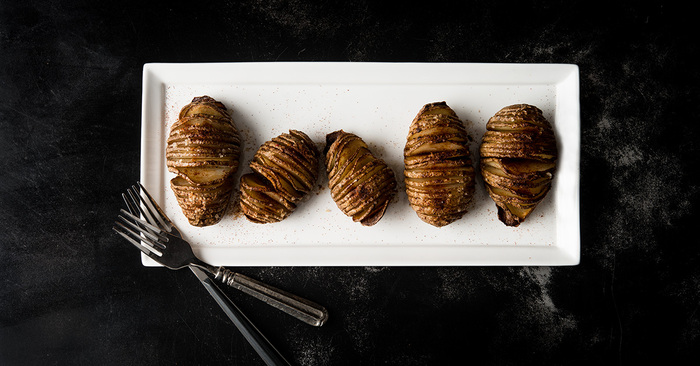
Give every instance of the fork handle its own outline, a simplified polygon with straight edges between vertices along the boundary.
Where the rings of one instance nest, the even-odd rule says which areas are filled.
[[[201,281],[204,286],[242,334],[244,337],[268,366],[289,366],[290,364],[267,339],[240,310],[218,287],[208,276]]]
[[[269,285],[241,274],[234,272],[223,267],[218,267],[214,274],[215,278],[230,286],[242,291],[308,324],[315,326],[322,326],[328,318],[328,312],[324,307],[313,302]]]

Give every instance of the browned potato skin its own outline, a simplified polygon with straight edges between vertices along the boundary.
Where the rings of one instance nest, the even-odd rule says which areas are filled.
[[[302,131],[290,130],[288,134],[284,133],[263,144],[258,150],[250,164],[253,173],[242,175],[240,184],[241,196],[240,204],[242,212],[249,221],[262,224],[279,222],[288,217],[296,208],[298,203],[313,189],[318,177],[318,151],[312,140]]]
[[[328,185],[331,192],[331,196],[340,210],[355,222],[359,222],[364,226],[372,226],[378,223],[383,216],[389,204],[396,193],[397,184],[393,171],[384,161],[374,156],[365,142],[357,135],[340,130],[326,135],[325,163],[329,181]]]
[[[223,104],[208,96],[194,97],[193,101],[182,108],[177,121],[171,127],[167,141],[166,156],[166,163],[169,171],[178,175],[170,181],[170,185],[184,214],[192,226],[207,226],[216,224],[221,220],[228,206],[234,185],[233,176],[239,167],[240,145],[239,133],[227,109]]]
[[[558,156],[555,136],[551,125],[536,106],[525,104],[516,104],[503,108],[490,118],[480,148],[481,159],[480,163],[481,171],[488,193],[497,205],[499,219],[507,226],[517,227],[529,216],[550,190]]]
[[[437,227],[445,226],[461,218],[468,210],[475,191],[475,172],[469,150],[469,136],[462,123],[452,109],[443,101],[424,105],[411,123],[404,152],[404,173],[407,196],[410,204],[421,220]]]

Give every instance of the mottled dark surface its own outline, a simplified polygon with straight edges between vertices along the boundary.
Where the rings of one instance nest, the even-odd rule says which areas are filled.
[[[130,365],[261,364],[258,357],[189,272],[142,267],[136,252],[111,232],[111,221],[122,204],[119,194],[139,177],[141,70],[145,62],[266,61],[407,61],[575,63],[580,67],[582,140],[581,173],[582,264],[571,267],[283,268],[239,268],[247,274],[325,304],[332,316],[323,328],[312,328],[234,291],[227,292],[292,363],[307,365],[404,365],[489,364],[630,364],[659,358],[666,364],[700,358],[700,254],[698,240],[698,183],[692,171],[700,167],[697,107],[700,103],[696,17],[688,7],[672,2],[521,1],[505,3],[488,1],[409,4],[368,1],[321,2],[261,0],[206,5],[202,2],[110,3],[67,1],[1,1],[0,7],[0,365]]]

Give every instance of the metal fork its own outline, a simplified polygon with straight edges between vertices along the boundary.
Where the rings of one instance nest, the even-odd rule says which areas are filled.
[[[146,255],[167,268],[175,270],[190,266],[199,268],[213,275],[215,279],[244,292],[308,324],[315,326],[322,326],[328,318],[328,312],[324,307],[305,299],[246,276],[227,269],[222,266],[214,267],[198,259],[193,252],[190,244],[182,238],[181,233],[170,220],[139,181],[137,185],[127,189],[127,193],[122,195],[129,211],[121,209],[119,219],[113,229]]]

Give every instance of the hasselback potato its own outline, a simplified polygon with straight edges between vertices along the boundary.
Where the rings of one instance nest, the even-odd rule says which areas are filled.
[[[551,186],[557,158],[557,149],[555,137],[552,127],[537,107],[525,104],[518,104],[505,107],[490,118],[480,147],[481,163],[481,171],[488,193],[497,205],[499,219],[508,226],[518,226],[545,197]]]
[[[220,221],[226,210],[233,188],[233,176],[239,166],[240,144],[239,133],[229,113],[223,104],[208,96],[194,97],[191,103],[181,109],[178,119],[171,127],[167,141],[166,156],[166,163],[169,171],[178,175],[169,182],[183,212],[192,226],[210,226]]]
[[[250,165],[253,172],[242,176],[240,185],[241,193],[240,201],[241,209],[248,220],[257,223],[272,223],[281,221],[290,215],[295,209],[298,202],[309,192],[313,189],[318,177],[318,151],[312,140],[302,131],[290,130],[288,134],[284,133],[263,144],[256,153]]]
[[[470,155],[468,133],[454,111],[444,102],[437,102],[424,105],[411,123],[404,151],[404,171],[406,192],[410,204],[421,220],[434,226],[441,227],[449,224],[462,217],[467,212],[475,190],[475,172]]]
[[[368,145],[357,135],[340,130],[326,135],[325,160],[326,169],[329,181],[328,185],[331,192],[331,196],[340,210],[345,214],[365,226],[375,225],[383,216],[390,202],[395,195],[397,183],[393,171],[384,161],[375,157],[369,149]]]

